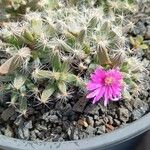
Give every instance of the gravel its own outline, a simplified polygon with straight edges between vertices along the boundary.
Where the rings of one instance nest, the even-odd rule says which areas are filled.
[[[1,118],[5,121],[6,121],[12,116],[15,114],[15,108],[13,107],[9,107],[3,111],[1,115]]]

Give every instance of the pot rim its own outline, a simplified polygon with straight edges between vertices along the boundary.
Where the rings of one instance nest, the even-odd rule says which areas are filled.
[[[90,150],[98,148],[104,149],[102,148],[108,148],[114,146],[114,145],[122,143],[135,137],[149,130],[150,130],[150,111],[149,113],[145,115],[141,118],[136,121],[133,122],[115,130],[110,133],[108,133],[98,136],[92,137],[94,138],[89,138],[81,140],[70,141],[60,142],[45,142],[39,141],[41,142],[35,141],[27,141],[13,138],[7,137],[3,135],[0,135],[0,148],[5,148],[13,150],[49,150],[47,149],[56,150]]]

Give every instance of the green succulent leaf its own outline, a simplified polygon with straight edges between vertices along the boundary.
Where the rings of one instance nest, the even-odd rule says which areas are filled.
[[[59,91],[63,94],[66,95],[67,91],[67,87],[65,83],[63,82],[59,82],[57,83]]]
[[[55,71],[55,72],[60,70],[61,68],[61,62],[60,57],[58,53],[55,53],[52,57],[51,63],[53,67],[53,71]]]
[[[77,40],[81,43],[83,43],[86,32],[85,30],[81,30],[79,33],[78,38],[77,36]]]
[[[5,62],[5,63],[0,66],[0,75],[3,75],[11,73],[15,70],[20,66],[22,62],[22,58],[19,56],[14,56],[12,57]]]
[[[15,89],[19,90],[24,84],[26,80],[26,78],[22,75],[17,75],[14,80],[14,81],[13,85]]]
[[[19,112],[24,115],[26,115],[27,109],[27,101],[26,97],[20,97],[19,100]]]
[[[55,91],[55,90],[54,86],[50,85],[48,85],[43,91],[40,98],[40,101],[45,104],[46,103],[47,103],[50,97],[51,95],[52,97],[52,95]]]
[[[12,92],[11,97],[11,102],[9,102],[13,105],[16,105],[16,103],[18,99],[18,93],[14,92]]]
[[[119,67],[119,69],[122,65],[124,60],[123,55],[122,53],[117,53],[111,60],[112,64],[111,64],[113,68]]]
[[[143,44],[139,46],[141,47],[140,48],[144,50],[149,48],[148,45],[144,44]]]
[[[83,43],[82,48],[82,49],[85,53],[86,54],[90,54],[90,47],[87,43]]]
[[[135,41],[133,37],[131,35],[130,37],[130,41],[132,45],[135,45]]]
[[[25,39],[26,39],[30,42],[33,42],[34,40],[34,38],[31,32],[27,30],[25,30],[23,35]]]
[[[97,17],[93,17],[89,22],[87,26],[87,28],[93,28],[97,25],[98,21]]]
[[[110,65],[112,63],[109,56],[108,51],[106,48],[101,48],[103,47],[98,46],[97,53],[98,60],[100,65]]]
[[[141,36],[137,36],[136,39],[140,44],[143,43],[143,37]]]
[[[49,0],[48,3],[49,8],[53,10],[53,9],[57,9],[61,6],[59,6],[59,1],[57,0]]]

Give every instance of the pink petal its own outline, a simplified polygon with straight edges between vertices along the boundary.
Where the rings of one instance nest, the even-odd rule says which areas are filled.
[[[105,76],[106,73],[107,72],[101,69],[96,69],[94,73],[94,74],[91,75],[91,77],[92,81],[97,83],[100,82],[98,83],[103,82],[101,81],[105,78],[106,74]]]
[[[101,83],[104,77],[102,77],[99,75],[100,76],[93,74],[91,76],[91,80],[96,83]]]
[[[106,71],[102,69],[98,68],[99,69],[96,69],[94,73],[96,74],[94,75],[100,76],[104,76],[106,73]]]
[[[91,98],[95,97],[100,91],[100,89],[97,89],[87,95],[86,98],[90,99]]]
[[[118,101],[119,99],[119,97],[114,97],[116,98],[112,98],[111,101]]]
[[[89,82],[86,87],[87,87],[88,90],[94,90],[101,87],[101,85],[97,83]]]
[[[94,103],[100,100],[103,96],[105,91],[105,87],[102,87],[100,90],[100,91],[94,99],[93,101]]]
[[[109,91],[105,90],[104,97],[104,106],[107,106],[109,97],[108,96],[108,92]]]
[[[108,99],[105,99],[104,102],[104,106],[107,106],[108,103]]]

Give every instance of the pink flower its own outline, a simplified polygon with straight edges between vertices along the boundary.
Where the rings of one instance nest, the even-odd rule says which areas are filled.
[[[89,94],[87,96],[88,99],[93,99],[93,103],[97,102],[98,101],[102,99],[100,98],[104,98],[104,105],[107,106],[109,100],[110,101],[117,101],[121,98],[122,82],[123,77],[122,76],[121,72],[119,70],[115,69],[110,70],[106,71],[102,69],[99,68],[95,70],[93,74],[91,74],[91,80],[88,82],[86,87],[89,92]]]

